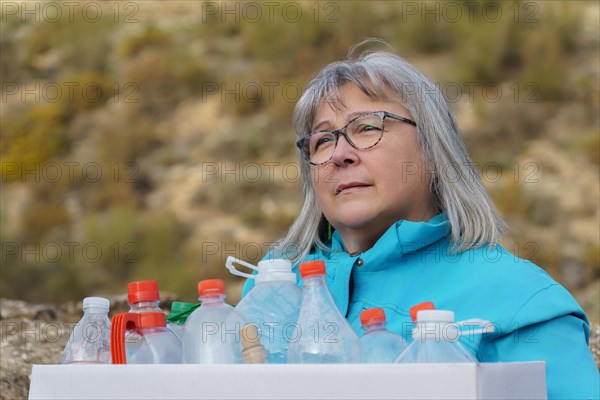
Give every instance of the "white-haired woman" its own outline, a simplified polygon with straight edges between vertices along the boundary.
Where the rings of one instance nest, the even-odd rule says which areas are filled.
[[[295,108],[293,119],[298,138],[303,177],[304,202],[299,217],[268,257],[285,257],[296,263],[316,259],[326,260],[328,286],[338,307],[357,331],[361,333],[359,315],[366,308],[381,307],[386,311],[389,329],[408,337],[410,324],[409,307],[430,300],[437,308],[453,310],[457,319],[482,318],[494,323],[495,332],[480,336],[465,336],[463,343],[481,362],[546,360],[549,398],[585,398],[598,396],[598,371],[587,345],[589,326],[586,316],[572,296],[541,269],[528,261],[517,258],[498,245],[503,223],[472,166],[450,108],[436,86],[403,59],[389,52],[373,51],[326,66],[309,84]],[[253,286],[252,280],[247,281],[244,294]]]

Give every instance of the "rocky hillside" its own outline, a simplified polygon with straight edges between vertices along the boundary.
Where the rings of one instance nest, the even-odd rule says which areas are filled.
[[[37,302],[63,302],[101,293],[121,293],[129,280],[158,279],[162,289],[180,293],[184,299],[194,299],[194,281],[211,277],[226,278],[234,302],[239,295],[240,280],[222,268],[227,255],[257,262],[284,233],[301,208],[299,170],[290,120],[293,107],[309,78],[325,64],[344,57],[350,47],[366,37],[382,37],[435,82],[455,110],[473,160],[496,205],[511,227],[502,243],[510,252],[537,263],[579,297],[591,318],[600,322],[599,302],[581,300],[579,293],[600,293],[600,185],[599,93],[600,7],[597,2],[491,2],[484,10],[497,9],[493,17],[459,2],[440,8],[440,2],[409,9],[396,2],[349,2],[295,3],[269,11],[239,2],[224,10],[216,2],[173,1],[124,3],[121,10],[107,2],[97,22],[80,5],[54,19],[42,5],[36,12],[3,7],[2,62],[0,237],[2,244],[2,276],[0,286],[3,296]],[[461,18],[450,18],[450,11],[460,11]]]

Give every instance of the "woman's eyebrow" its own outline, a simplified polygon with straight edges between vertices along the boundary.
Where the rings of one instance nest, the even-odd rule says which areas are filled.
[[[355,111],[357,112],[353,112],[346,116],[346,121],[344,125],[346,124],[355,118],[362,115],[374,112],[376,111]],[[324,125],[328,125],[331,126],[331,122],[329,120],[325,120],[320,122],[316,125],[312,127],[311,131],[314,132]]]
[[[313,132],[317,131],[321,127],[324,125],[330,125],[330,121],[328,120],[324,120],[326,121],[322,121],[318,124],[312,127],[311,130]]]

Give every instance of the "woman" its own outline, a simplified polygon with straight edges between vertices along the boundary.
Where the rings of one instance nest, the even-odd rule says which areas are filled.
[[[589,327],[585,314],[571,295],[540,268],[509,253],[498,244],[503,224],[471,164],[451,111],[437,88],[417,70],[398,56],[386,52],[376,51],[328,65],[310,83],[295,108],[293,120],[298,138],[304,184],[304,203],[298,219],[269,256],[290,258],[297,265],[302,261],[321,259],[326,261],[328,286],[338,307],[357,331],[362,332],[358,316],[362,310],[373,307],[383,307],[388,319],[388,328],[408,338],[412,325],[408,308],[423,301],[432,301],[438,309],[454,310],[457,320],[480,318],[492,321],[495,333],[466,336],[460,340],[481,362],[546,360],[549,398],[585,398],[598,396],[598,372],[588,347]],[[253,286],[252,280],[247,281],[244,294]]]

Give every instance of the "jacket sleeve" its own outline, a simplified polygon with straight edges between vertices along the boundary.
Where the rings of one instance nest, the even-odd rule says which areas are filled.
[[[546,374],[548,399],[598,399],[600,395],[599,373],[588,345],[589,335],[589,325],[585,315],[576,302],[564,288],[557,285],[534,295],[516,314],[514,318],[499,335],[483,344],[478,355],[481,362],[501,362],[542,360],[546,362]]]

